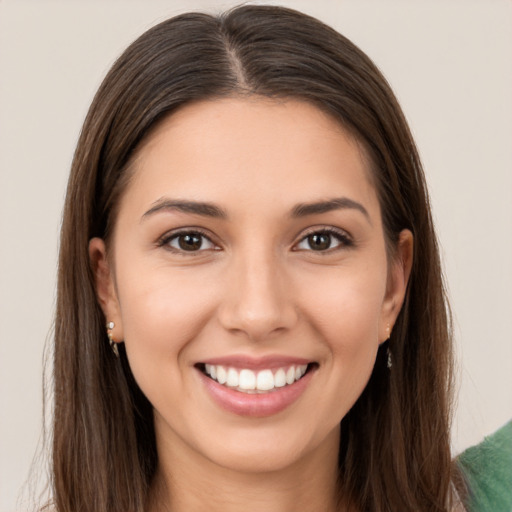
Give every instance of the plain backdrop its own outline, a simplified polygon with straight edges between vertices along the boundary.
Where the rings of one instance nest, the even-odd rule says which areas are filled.
[[[455,320],[460,390],[453,431],[455,454],[495,430],[512,417],[512,3],[507,0],[283,0],[277,3],[293,7],[326,21],[358,44],[381,68],[397,94],[414,133],[427,173]],[[180,0],[158,1],[0,0],[0,512],[14,512],[17,498],[36,451],[42,427],[42,376],[44,340],[51,339],[59,224],[67,176],[80,127],[96,88],[115,58],[136,36],[159,21],[185,10],[221,11],[237,2]]]

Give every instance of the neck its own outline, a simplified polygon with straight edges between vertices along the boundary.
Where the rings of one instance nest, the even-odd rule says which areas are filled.
[[[333,450],[333,440],[337,446],[340,434],[336,431],[329,440],[312,453],[304,455],[301,459],[286,467],[272,471],[243,472],[220,466],[209,460],[201,457],[187,447],[177,450],[175,445],[171,449],[159,450],[159,465],[152,489],[149,510],[153,512],[188,512],[192,510],[208,510],[212,512],[262,512],[295,512],[299,507],[302,512],[334,512],[340,510],[337,500],[337,450]]]

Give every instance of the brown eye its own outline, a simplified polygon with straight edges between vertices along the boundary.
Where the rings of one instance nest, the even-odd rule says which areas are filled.
[[[331,247],[332,239],[332,235],[325,233],[315,233],[307,237],[307,241],[309,246],[312,250],[319,251],[327,250]]]
[[[353,245],[351,238],[346,234],[340,231],[331,229],[312,232],[301,239],[299,243],[295,246],[295,250],[321,252],[325,252],[346,247],[347,248]]]
[[[202,244],[202,236],[195,234],[187,234],[185,235],[180,235],[178,238],[178,242],[180,249],[187,251],[195,251],[200,249]]]
[[[214,249],[215,247],[213,243],[204,235],[198,232],[184,232],[173,235],[166,243],[166,244],[176,251],[193,252],[198,252],[203,250]]]

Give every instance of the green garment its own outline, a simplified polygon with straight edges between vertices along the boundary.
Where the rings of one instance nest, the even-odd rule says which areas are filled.
[[[512,512],[512,420],[495,433],[476,446],[469,448],[458,457],[457,461],[464,474],[469,490],[469,497],[466,505],[468,512]]]

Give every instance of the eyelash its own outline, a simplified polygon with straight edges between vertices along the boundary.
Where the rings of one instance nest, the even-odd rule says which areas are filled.
[[[157,243],[158,247],[163,247],[177,254],[184,255],[196,255],[206,250],[219,250],[218,246],[212,241],[210,236],[205,232],[197,228],[187,229],[168,233],[161,237]],[[201,240],[201,245],[203,245],[204,241],[208,241],[213,247],[208,249],[188,250],[171,246],[170,243],[174,240],[179,240],[179,237],[188,236],[198,236]]]
[[[341,249],[353,247],[354,243],[350,236],[344,231],[330,227],[317,228],[311,228],[294,246],[292,250],[297,251],[309,251],[322,254],[330,253]],[[159,239],[157,243],[158,247],[163,247],[175,253],[182,255],[196,255],[206,250],[219,250],[219,247],[213,242],[208,234],[200,229],[194,228],[168,233]],[[174,247],[170,245],[172,241],[177,240],[183,236],[195,236],[201,238],[201,247],[197,250],[187,250],[182,248]],[[299,248],[300,244],[306,242],[308,238],[316,235],[326,235],[330,237],[329,245],[326,249],[316,250],[310,246],[309,249],[303,248]],[[206,239],[213,247],[206,249],[200,249]],[[336,247],[331,247],[333,238],[339,243]]]
[[[310,229],[294,247],[294,251],[308,250],[315,253],[324,254],[328,254],[344,248],[350,248],[354,246],[354,243],[352,239],[345,231],[331,227],[326,227],[320,228],[316,227]],[[316,250],[311,247],[308,249],[301,249],[297,247],[313,235],[326,235],[330,237],[329,248],[322,250]],[[340,244],[331,248],[333,237]]]

